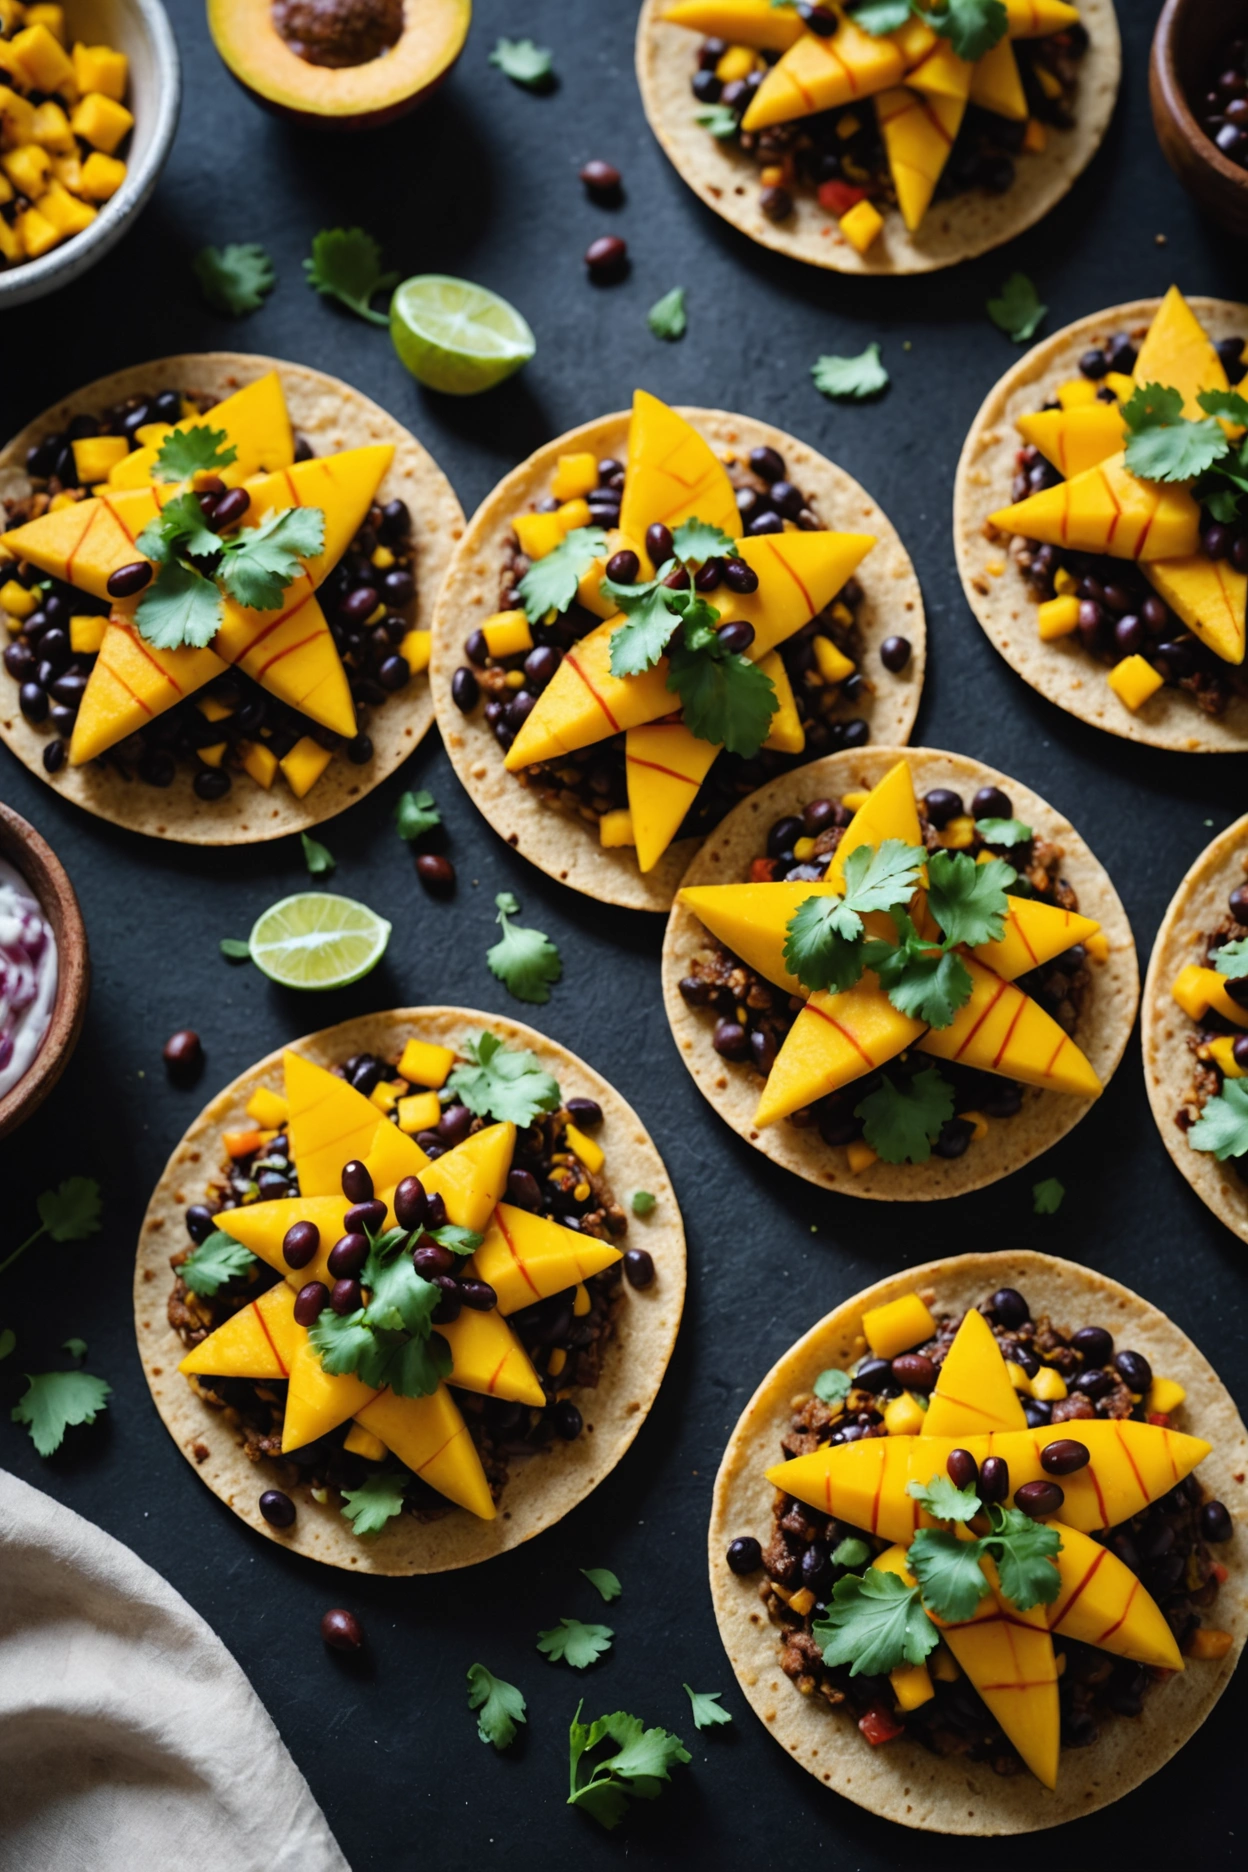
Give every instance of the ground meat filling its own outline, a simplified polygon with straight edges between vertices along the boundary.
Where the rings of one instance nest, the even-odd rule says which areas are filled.
[[[280,762],[304,736],[358,766],[371,764],[374,747],[367,731],[369,715],[410,682],[412,670],[398,649],[411,627],[416,588],[411,514],[405,502],[374,505],[350,547],[317,593],[348,675],[358,730],[349,741],[279,700],[238,668],[224,673],[97,758],[124,779],[163,789],[189,769],[196,797],[210,803],[228,795],[236,778],[249,785],[244,762],[257,744]],[[71,620],[106,616],[110,605],[20,561],[4,566],[0,579],[13,580],[36,601],[25,616],[9,611],[10,636],[3,658],[7,674],[19,687],[19,707],[31,726],[48,730],[42,762],[49,775],[61,771],[96,654],[74,648]],[[4,501],[10,529],[42,516],[53,503],[88,498],[103,489],[79,484],[71,443],[95,435],[125,436],[133,449],[143,446],[137,432],[150,422],[187,422],[186,402],[204,417],[216,400],[200,392],[166,389],[146,397],[135,396],[99,415],[74,415],[64,431],[43,436],[26,454],[31,493]],[[315,453],[306,438],[297,437],[295,460],[307,460]],[[223,491],[223,483],[207,477],[196,490],[203,494]]]
[[[1232,1039],[1235,1064],[1248,1073],[1248,1031],[1211,1006],[1186,1036],[1185,1042],[1193,1061],[1192,1077],[1186,1098],[1175,1114],[1175,1124],[1186,1133],[1200,1116],[1209,1100],[1221,1095],[1225,1075],[1211,1051],[1212,1042],[1227,1038]],[[1201,967],[1215,967],[1214,957],[1219,949],[1248,935],[1248,882],[1229,892],[1227,910],[1216,926],[1200,937],[1196,958]],[[1224,986],[1231,999],[1248,1007],[1248,979],[1225,978]],[[1242,1180],[1248,1183],[1248,1156],[1228,1159]],[[1241,859],[1241,867],[1248,878],[1248,852]]]
[[[1071,593],[1079,600],[1078,639],[1086,653],[1108,669],[1130,656],[1143,654],[1168,685],[1188,693],[1204,715],[1221,717],[1234,696],[1248,696],[1248,675],[1214,655],[1169,608],[1134,562],[1033,541],[1014,535],[1008,548],[1037,605]],[[1114,374],[1131,375],[1138,353],[1128,334],[1118,334],[1083,355],[1078,366],[1084,380],[1097,384],[1097,400],[1117,402],[1117,390],[1104,379]],[[1064,477],[1033,445],[1017,450],[1011,500],[1016,502],[1061,483]],[[1202,547],[1211,559],[1228,558],[1237,571],[1248,571],[1248,531],[1221,525],[1205,507],[1201,516]],[[1244,337],[1220,340],[1216,348],[1232,386],[1245,376]],[[1056,400],[1041,408],[1058,409]]]
[[[873,98],[753,132],[741,131],[740,120],[779,52],[751,53],[752,67],[741,75],[723,76],[745,60],[745,50],[708,38],[699,46],[691,86],[698,104],[715,113],[714,135],[752,157],[760,171],[760,206],[769,219],[780,224],[794,213],[795,197],[813,194],[830,213],[840,217],[865,198],[882,208],[896,208],[896,193],[879,130]],[[1030,122],[1021,124],[969,104],[933,198],[936,203],[979,191],[1002,196],[1015,184],[1018,161],[1026,162],[1040,140],[1031,124],[1069,130],[1075,122],[1079,63],[1089,46],[1086,30],[1078,25],[1047,38],[1012,41],[1028,104]]]
[[[781,1632],[780,1665],[803,1695],[821,1697],[859,1722],[872,1709],[891,1713],[907,1734],[936,1754],[987,1762],[1002,1776],[1025,1772],[1022,1760],[963,1675],[952,1683],[933,1677],[934,1696],[914,1711],[897,1710],[888,1678],[850,1677],[846,1667],[826,1668],[811,1627],[823,1617],[835,1582],[851,1571],[830,1558],[842,1540],[853,1537],[880,1553],[889,1544],[777,1492],[769,1540],[762,1550],[761,1600]],[[1184,1483],[1100,1540],[1143,1581],[1183,1648],[1214,1603],[1225,1571],[1211,1554],[1201,1526],[1206,1492],[1193,1474]],[[993,1315],[993,1306],[1013,1289],[980,1304],[1005,1357],[1033,1374],[1044,1366],[1059,1374],[1068,1388],[1067,1397],[1051,1404],[1026,1396],[1023,1401],[1029,1424],[1060,1423],[1095,1417],[1146,1419],[1142,1403],[1127,1387],[1108,1353],[1105,1367],[1096,1366],[1071,1343],[1075,1335],[1043,1315],[1007,1325]],[[1095,1741],[1102,1724],[1116,1716],[1139,1716],[1146,1693],[1169,1673],[1137,1665],[1057,1634],[1053,1641],[1059,1662],[1062,1746],[1084,1748]],[[814,1396],[794,1398],[792,1419],[780,1445],[786,1459],[826,1445],[888,1434],[883,1411],[903,1390],[890,1378],[876,1388],[855,1387],[841,1403],[827,1405]],[[938,1335],[916,1351],[931,1364],[933,1384],[962,1316],[938,1316]],[[785,1597],[806,1587],[816,1600],[805,1616],[794,1611]],[[1151,1375],[1140,1354],[1121,1355],[1142,1361],[1145,1388]],[[1224,1538],[1217,1517],[1213,1537]]]
[[[595,1387],[624,1302],[621,1261],[583,1283],[590,1303],[588,1313],[576,1315],[574,1288],[508,1316],[535,1367],[548,1402],[540,1409],[459,1390],[454,1394],[478,1451],[496,1503],[514,1463],[530,1458],[556,1442],[590,1434],[573,1394]],[[350,1422],[310,1445],[282,1455],[281,1442],[286,1386],[279,1382],[192,1376],[187,1380],[209,1409],[224,1412],[250,1460],[275,1464],[280,1487],[306,1486],[320,1492],[319,1499],[357,1487],[378,1465],[342,1448]],[[622,1245],[629,1219],[603,1175],[590,1172],[567,1146],[567,1110],[539,1115],[532,1126],[518,1131],[506,1199],[597,1239]],[[192,1242],[212,1230],[214,1215],[241,1205],[299,1195],[298,1175],[286,1134],[280,1132],[252,1154],[232,1160],[209,1182],[205,1202],[187,1213]],[[272,1282],[263,1264],[206,1298],[190,1292],[176,1271],[192,1250],[191,1246],[171,1256],[174,1280],[167,1308],[169,1322],[189,1351]],[[419,1144],[432,1159],[492,1121],[453,1101],[445,1106],[439,1131],[418,1134]],[[361,1053],[332,1069],[366,1093],[395,1075],[395,1062]],[[405,1510],[424,1522],[452,1512],[452,1504],[414,1475],[406,1486]]]
[[[712,1042],[720,1056],[765,1078],[805,1001],[764,980],[707,932],[706,941],[678,988],[687,1005],[715,1015]],[[854,813],[843,802],[817,798],[771,826],[766,853],[751,863],[750,881],[821,881]],[[1020,846],[989,846],[976,828],[961,847],[973,856],[985,849],[1007,860],[1020,875],[1012,891],[1073,911],[1079,910],[1077,894],[1061,873],[1062,847],[1038,835]],[[1017,981],[1073,1038],[1092,983],[1085,946],[1077,945]],[[863,1123],[854,1110],[881,1080],[870,1073],[844,1089],[791,1114],[786,1122],[800,1129],[816,1128],[828,1147],[848,1146],[862,1137]],[[1014,1080],[942,1060],[938,1069],[954,1086],[958,1111],[974,1111],[989,1119],[1009,1119],[1021,1110],[1025,1088]],[[937,809],[942,825],[934,823],[926,800],[918,801],[926,849],[945,848],[944,828],[954,816],[962,823],[961,802],[949,795]],[[932,1148],[938,1157],[959,1158],[969,1147],[976,1127],[963,1117],[947,1120]],[[957,810],[946,819],[950,800]]]

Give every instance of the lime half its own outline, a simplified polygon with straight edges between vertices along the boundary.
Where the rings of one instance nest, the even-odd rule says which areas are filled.
[[[486,288],[452,277],[434,274],[411,277],[398,286],[391,301],[390,326],[393,344],[403,364],[418,381],[433,389],[455,395],[475,395],[500,383],[532,358],[537,344],[529,325],[512,305]]]
[[[286,898],[266,909],[254,925],[249,940],[252,960],[267,977],[285,986],[315,991],[343,987],[360,979],[376,965],[387,947],[392,925],[363,904],[335,894],[306,891]]]

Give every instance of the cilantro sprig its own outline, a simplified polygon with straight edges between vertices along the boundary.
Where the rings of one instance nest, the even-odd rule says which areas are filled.
[[[325,1373],[332,1376],[353,1374],[378,1391],[388,1385],[398,1396],[415,1397],[429,1396],[452,1371],[452,1355],[446,1339],[434,1329],[433,1315],[443,1296],[436,1285],[417,1274],[410,1254],[414,1236],[397,1227],[370,1239],[369,1254],[359,1277],[366,1301],[346,1316],[325,1307],[308,1334]],[[448,1226],[423,1232],[458,1254],[470,1254],[484,1238],[475,1232]]]
[[[540,1112],[557,1112],[563,1100],[560,1086],[530,1050],[507,1048],[496,1035],[483,1032],[461,1043],[467,1061],[452,1068],[447,1085],[474,1114],[528,1128]]]
[[[1001,0],[931,0],[931,5],[922,5],[919,0],[866,0],[849,15],[861,30],[873,36],[883,36],[899,30],[914,15],[939,36],[947,39],[958,58],[973,62],[981,58],[1004,38],[1008,28],[1008,12]]]
[[[27,1375],[27,1389],[10,1412],[11,1420],[27,1427],[36,1451],[46,1459],[61,1447],[67,1427],[95,1423],[97,1415],[106,1408],[112,1389],[108,1383],[79,1369]]]
[[[215,1230],[185,1258],[177,1270],[188,1290],[202,1297],[210,1298],[218,1292],[221,1286],[247,1272],[257,1265],[256,1257],[246,1248],[223,1230]]]
[[[882,362],[879,342],[872,342],[859,354],[849,357],[832,354],[820,356],[811,368],[811,375],[816,389],[829,398],[848,400],[864,400],[877,395],[889,386],[890,376]]]
[[[1241,979],[1248,976],[1248,938],[1237,938],[1223,945],[1213,954],[1212,959],[1216,972],[1229,979]]]
[[[517,1000],[541,1006],[550,1001],[550,985],[561,980],[562,962],[558,949],[543,932],[514,923],[511,919],[520,914],[520,903],[511,892],[500,892],[495,897],[497,918],[504,934],[487,952],[487,964],[491,972]]]
[[[1244,1156],[1248,1151],[1248,1083],[1241,1079],[1225,1078],[1220,1094],[1207,1100],[1199,1118],[1186,1132],[1188,1143],[1197,1150],[1210,1153],[1220,1162]]]
[[[926,855],[922,847],[913,847],[898,839],[887,839],[877,848],[863,844],[850,853],[844,864],[844,895],[809,896],[799,907],[788,924],[784,962],[807,989],[844,992],[856,984],[864,971],[864,914],[880,911],[892,913],[908,903],[917,889]]]
[[[40,1225],[0,1262],[0,1274],[45,1234],[58,1243],[82,1241],[99,1232],[101,1227],[101,1196],[99,1183],[93,1178],[72,1175],[55,1188],[43,1192],[35,1201]]]
[[[1184,416],[1184,397],[1179,390],[1157,383],[1141,384],[1120,407],[1128,432],[1124,465],[1139,478],[1164,484],[1190,482],[1192,496],[1223,524],[1239,519],[1248,490],[1248,435],[1233,439],[1222,425],[1224,421],[1242,430],[1248,426],[1248,399],[1233,390],[1205,390],[1195,398],[1205,415],[1201,420]]]
[[[382,271],[380,245],[364,229],[356,228],[323,230],[314,237],[310,256],[302,262],[307,284],[323,296],[332,297],[362,319],[381,326],[390,326],[389,312],[374,309],[370,302],[377,292],[390,289],[398,282],[397,271]]]
[[[853,1109],[864,1125],[864,1140],[883,1161],[891,1164],[928,1162],[933,1145],[946,1122],[954,1116],[955,1102],[953,1087],[935,1067],[929,1067],[911,1076],[882,1074],[878,1085]]]
[[[518,1725],[527,1722],[525,1697],[515,1685],[495,1676],[481,1663],[473,1663],[467,1673],[469,1710],[478,1711],[477,1732],[481,1742],[492,1745],[500,1751],[508,1747],[515,1737]]]
[[[517,586],[521,604],[530,623],[547,620],[566,611],[574,601],[581,580],[596,560],[602,558],[606,551],[606,533],[599,527],[590,526],[571,529],[557,547],[532,563]]]
[[[231,316],[242,316],[259,308],[276,283],[274,263],[265,248],[257,243],[231,243],[222,248],[207,245],[193,257],[191,267],[204,298],[212,309]]]
[[[590,1725],[581,1723],[581,1702],[569,1730],[570,1788],[567,1804],[583,1808],[608,1830],[613,1830],[625,1816],[631,1799],[654,1800],[670,1780],[669,1768],[678,1763],[688,1763],[692,1758],[677,1735],[658,1727],[646,1728],[641,1719],[621,1711],[602,1716]],[[608,1740],[616,1745],[614,1752],[589,1759]]]
[[[685,1682],[683,1686],[690,1700],[695,1728],[700,1730],[731,1724],[733,1720],[731,1713],[722,1707],[722,1692],[697,1693]]]
[[[610,1649],[614,1634],[612,1628],[596,1623],[587,1623],[571,1618],[561,1618],[558,1625],[538,1633],[537,1649],[552,1662],[564,1661],[577,1670],[584,1670]]]
[[[165,483],[187,480],[197,473],[217,473],[223,468],[231,465],[237,458],[236,446],[228,442],[226,430],[215,429],[207,422],[174,429],[160,445],[153,468],[153,480]]]
[[[136,549],[160,569],[138,604],[135,621],[141,635],[156,648],[207,647],[220,627],[224,616],[223,592],[244,608],[269,611],[279,606],[287,588],[304,570],[302,561],[322,552],[326,519],[320,508],[294,507],[272,511],[258,526],[243,528],[226,538],[213,531],[198,494],[189,491],[174,497],[137,537]],[[185,468],[186,455],[177,456],[178,465]],[[166,449],[178,438],[167,438]]]
[[[1049,308],[1040,299],[1035,285],[1026,274],[1015,272],[1004,283],[998,296],[988,301],[986,309],[993,323],[1017,344],[1030,342]]]
[[[497,68],[514,83],[524,88],[536,91],[549,89],[553,82],[553,56],[549,49],[540,47],[530,38],[515,40],[500,36],[489,56],[489,63]]]
[[[356,1488],[342,1490],[344,1505],[341,1512],[350,1523],[356,1536],[369,1539],[382,1532],[391,1520],[402,1512],[405,1501],[406,1473],[377,1471],[372,1473]]]

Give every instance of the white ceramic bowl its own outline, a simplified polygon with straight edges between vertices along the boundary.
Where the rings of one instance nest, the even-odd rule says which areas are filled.
[[[128,151],[126,180],[88,228],[40,258],[0,271],[0,309],[22,304],[68,284],[89,269],[119,240],[148,201],[170,149],[177,123],[181,92],[180,62],[172,28],[160,0],[65,0],[68,43],[107,44],[126,52],[129,62],[128,106],[136,117]]]

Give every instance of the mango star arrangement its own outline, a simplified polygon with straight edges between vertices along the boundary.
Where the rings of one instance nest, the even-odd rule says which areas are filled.
[[[804,445],[762,423],[718,411],[677,411],[639,389],[631,413],[588,424],[547,446],[499,485],[471,522],[441,593],[434,630],[433,692],[445,743],[465,787],[501,835],[549,873],[596,897],[637,907],[667,908],[690,847],[748,791],[805,755],[911,732],[926,655],[922,602],[909,560],[887,518],[856,482]],[[504,608],[489,611],[492,584]]]
[[[969,433],[958,471],[955,499],[956,545],[967,600],[993,643],[1032,685],[1070,712],[1118,735],[1188,752],[1233,751],[1248,745],[1248,688],[1244,675],[1248,550],[1244,503],[1248,401],[1240,392],[1248,311],[1213,299],[1189,302],[1172,286],[1164,298],[1111,309],[1074,324],[1037,347],[990,393]]]
[[[710,1540],[711,1581],[722,1637],[746,1695],[777,1737],[813,1773],[867,1807],[912,1826],[961,1833],[1014,1833],[1057,1823],[1116,1799],[1160,1766],[1200,1724],[1227,1683],[1245,1636],[1244,1460],[1248,1434],[1224,1388],[1180,1330],[1127,1289],[1065,1261],[1027,1253],[960,1256],[881,1283],[842,1306],[803,1338],[759,1388],[732,1437],[717,1479]],[[765,1537],[763,1471],[775,1491]],[[778,1434],[784,1462],[767,1463]]]
[[[11,635],[3,659],[17,702],[0,710],[0,734],[33,771],[100,815],[164,836],[209,843],[271,837],[323,819],[376,784],[409,752],[430,722],[428,607],[463,518],[449,485],[416,441],[367,399],[319,372],[218,354],[160,361],[101,381],[39,418],[0,457],[0,483],[10,524],[0,538],[0,600]]]
[[[1111,0],[913,0],[867,0],[851,7],[780,0],[647,0],[638,27],[637,68],[648,119],[681,176],[720,214],[758,241],[812,264],[843,271],[919,272],[956,263],[1010,238],[1040,218],[1063,196],[1099,146],[1111,114],[1120,75],[1119,35]]]
[[[836,756],[785,778],[738,810],[700,852],[680,889],[663,948],[664,1000],[675,1040],[702,1092],[755,1147],[809,1179],[856,1194],[892,1200],[963,1193],[1027,1163],[1085,1115],[1122,1056],[1138,999],[1138,971],[1129,926],[1109,879],[1075,832],[1036,795],[960,757],[919,749]]]
[[[680,1318],[685,1263],[679,1215],[653,1144],[622,1100],[571,1056],[511,1022],[475,1032],[460,1010],[425,1009],[374,1017],[305,1041],[332,1066],[290,1050],[260,1066],[222,1094],[177,1150],[145,1220],[136,1285],[140,1344],[158,1410],[208,1484],[254,1525],[313,1557],[366,1570],[409,1573],[467,1564],[535,1534],[590,1490],[630,1444],[660,1381]],[[204,1200],[187,1202],[186,1180],[213,1171]],[[608,1167],[633,1185],[627,1209],[608,1179]],[[175,1275],[164,1319],[155,1281]],[[568,1079],[592,1086],[592,1095],[563,1095]],[[191,1235],[189,1249],[168,1239],[175,1225]]]

